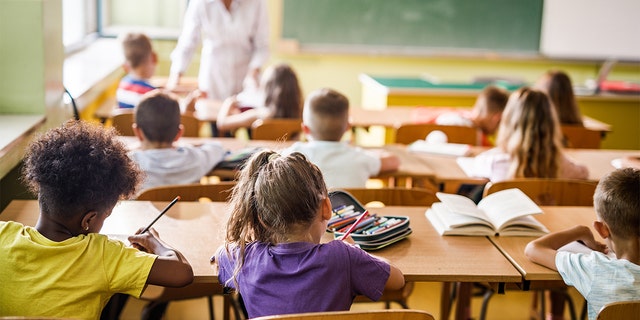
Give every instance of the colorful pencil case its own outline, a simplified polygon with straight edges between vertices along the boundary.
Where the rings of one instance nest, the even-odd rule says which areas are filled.
[[[377,250],[403,239],[411,234],[409,217],[405,216],[379,216],[371,211],[369,216],[363,219],[352,232],[351,236],[355,242],[364,250]],[[332,203],[333,215],[328,224],[326,231],[334,233],[334,238],[339,238],[355,223],[357,218],[363,214],[365,210],[364,206],[348,192],[341,190],[337,190],[329,193],[329,197]]]

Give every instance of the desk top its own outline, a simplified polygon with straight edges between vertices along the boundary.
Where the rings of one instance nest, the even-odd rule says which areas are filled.
[[[505,255],[521,273],[525,280],[562,280],[561,276],[555,271],[532,262],[524,255],[524,250],[527,244],[537,237],[490,237],[490,239]],[[585,225],[590,227],[594,233],[595,231],[591,225],[596,218],[595,212],[593,207],[542,207],[544,214],[536,215],[536,219],[546,226],[551,232],[555,232],[570,228],[576,225]],[[603,241],[596,232],[594,234],[597,240]]]
[[[622,150],[600,149],[565,149],[566,154],[577,162],[587,166],[589,173],[589,179],[594,180],[598,180],[606,174],[616,169],[612,164],[612,160],[618,159],[627,156],[635,156],[640,155],[640,150]],[[487,179],[467,176],[456,162],[456,157],[439,155],[435,155],[420,153],[410,153],[416,157],[422,158],[436,173],[436,180],[440,182],[455,181],[459,181],[471,183],[481,183]],[[476,155],[488,149],[483,147],[472,147],[472,154]]]
[[[410,217],[413,234],[406,239],[373,253],[390,260],[402,270],[407,281],[464,281],[521,282],[522,276],[486,237],[443,237],[437,234],[424,215],[426,207],[386,207],[372,209],[374,213],[390,215],[405,215]],[[196,202],[178,202],[154,225],[163,240],[183,253],[193,267],[196,282],[217,283],[216,271],[209,261],[210,257],[223,242],[227,205],[223,202],[200,203]],[[119,235],[131,234],[140,227],[149,223],[168,202],[123,201],[115,207],[111,216],[106,219],[101,233]],[[40,211],[36,200],[14,200],[0,215],[0,220],[15,220],[27,225],[35,225]],[[322,241],[329,241],[333,237],[327,233]]]

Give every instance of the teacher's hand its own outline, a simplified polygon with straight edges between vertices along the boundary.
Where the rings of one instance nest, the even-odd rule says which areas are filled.
[[[169,91],[174,91],[177,87],[180,81],[182,74],[178,73],[179,74],[170,74],[166,84],[166,89],[171,90]]]

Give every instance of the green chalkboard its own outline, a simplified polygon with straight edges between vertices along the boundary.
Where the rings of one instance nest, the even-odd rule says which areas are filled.
[[[282,38],[296,40],[301,47],[343,50],[352,50],[385,51],[393,53],[430,51],[497,52],[505,52],[537,54],[539,50],[543,0],[284,0]]]

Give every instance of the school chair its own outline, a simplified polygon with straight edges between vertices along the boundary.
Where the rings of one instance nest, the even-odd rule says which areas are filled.
[[[134,109],[121,109],[114,109],[111,115],[111,124],[118,132],[121,136],[133,136],[134,134],[132,127],[134,120]],[[199,120],[195,116],[188,114],[181,114],[181,124],[184,126],[183,137],[199,137],[200,124]]]
[[[599,149],[601,146],[602,132],[589,129],[583,126],[567,125],[562,125],[561,130],[564,138],[565,146],[568,148]]]
[[[538,178],[519,178],[492,183],[490,182],[485,186],[483,197],[498,191],[511,188],[517,188],[521,190],[537,204],[544,206],[593,206],[593,196],[597,185],[597,181],[588,180],[566,179]],[[565,296],[572,319],[577,319],[573,302],[570,297],[563,288],[558,291]],[[543,320],[546,312],[544,301],[544,289],[538,290],[540,298],[540,307],[539,314]],[[481,310],[481,314],[485,314],[492,291],[488,291],[483,302]],[[532,304],[532,312],[538,309],[537,303],[538,295],[535,295]]]
[[[184,300],[205,297],[207,297],[209,313],[210,319],[214,319],[213,298],[214,295],[223,295],[224,319],[230,319],[230,310],[234,312],[235,319],[241,319],[240,315],[243,311],[235,297],[225,293],[222,287],[209,284],[197,283],[193,283],[183,288],[154,287],[150,291],[151,285],[148,288],[140,299],[155,302],[168,302],[178,300]],[[222,182],[214,184],[201,184],[171,185],[145,189],[135,200],[156,201],[172,201],[178,194],[182,201],[226,201],[230,195],[232,189],[236,183],[232,181],[230,182]]]
[[[261,119],[254,121],[251,127],[251,139],[256,140],[280,140],[284,141],[291,140],[299,140],[302,130],[301,126],[302,120],[300,119]]]
[[[492,183],[490,182],[486,185],[483,193],[483,197],[498,191],[511,188],[517,188],[521,190],[531,198],[538,205],[568,206],[593,206],[593,196],[598,181],[589,180],[567,179],[539,178],[519,178]]]
[[[418,310],[399,310],[381,310],[359,311],[334,311],[322,312],[302,313],[282,315],[276,315],[253,318],[256,320],[269,320],[292,319],[317,320],[324,320],[328,319],[337,320],[434,320],[434,317],[430,314],[424,311]]]
[[[474,145],[479,145],[480,143],[478,132],[476,128],[464,126],[449,126],[433,124],[402,124],[396,128],[395,135],[395,143],[404,144],[410,144],[418,140],[424,140],[431,131],[439,130],[446,134],[448,143],[454,143]]]
[[[223,181],[213,184],[200,184],[196,183],[192,184],[162,186],[149,188],[144,190],[137,196],[136,200],[155,201],[170,201],[178,195],[180,196],[182,201],[227,201],[231,193],[231,189],[236,185],[236,181]]]
[[[604,306],[600,311],[597,316],[596,320],[616,320],[620,319],[633,320],[640,320],[640,300],[633,301],[626,301],[610,303]]]
[[[349,193],[361,203],[366,206],[429,206],[438,200],[434,191],[428,189],[416,188],[402,188],[387,187],[383,188],[344,188],[340,189]],[[382,296],[377,302],[385,302],[385,309],[389,309],[391,302],[395,302],[405,309],[409,309],[407,301],[414,288],[414,282],[406,282],[404,288],[397,290],[385,290]],[[357,296],[353,302],[375,302],[364,296]]]

